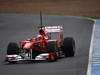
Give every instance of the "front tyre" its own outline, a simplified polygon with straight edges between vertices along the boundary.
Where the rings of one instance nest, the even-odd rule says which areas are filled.
[[[68,37],[64,39],[63,44],[63,48],[62,46],[63,49],[64,54],[65,52],[65,57],[73,57],[75,54],[75,41],[72,37]]]
[[[17,43],[12,42],[8,44],[7,51],[7,55],[18,54],[19,54],[19,48]]]

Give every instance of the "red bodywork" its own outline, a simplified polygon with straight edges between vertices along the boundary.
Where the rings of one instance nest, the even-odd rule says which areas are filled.
[[[43,28],[39,29],[39,33],[38,36],[36,38],[33,37],[33,38],[18,42],[20,43],[20,47],[19,48],[20,51],[19,51],[20,52],[19,55],[16,56],[16,55],[8,55],[7,58],[12,58],[12,57],[17,58],[16,60],[13,61],[19,61],[19,60],[23,60],[24,59],[24,60],[27,60],[28,59],[28,60],[31,60],[32,59],[32,60],[48,60],[48,61],[53,61],[56,60],[57,58],[59,58],[60,55],[61,54],[61,45],[62,45],[62,41],[63,41],[63,34],[62,34],[62,30],[63,30],[62,26],[45,26],[45,27],[43,27]],[[17,57],[20,56],[19,60],[17,60],[18,59]],[[55,36],[56,33],[58,34]],[[53,36],[52,34],[54,34]],[[20,59],[22,57],[22,59]],[[10,61],[10,60],[7,60]]]
[[[39,35],[42,37],[34,38],[33,38],[29,40],[21,41],[20,43],[20,47],[25,50],[30,50],[31,49],[35,51],[46,52],[47,52],[46,45],[47,47],[48,39],[44,37],[47,37],[44,31],[42,29],[40,30],[39,31]]]

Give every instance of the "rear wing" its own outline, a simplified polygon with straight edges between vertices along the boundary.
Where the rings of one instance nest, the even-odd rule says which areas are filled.
[[[49,33],[58,32],[62,32],[63,28],[62,26],[45,26],[42,28],[46,31],[45,32]]]
[[[44,29],[43,30],[48,33],[58,32],[62,32],[63,28],[63,27],[59,25],[57,26],[43,26],[42,23],[42,12],[40,10],[40,29]]]

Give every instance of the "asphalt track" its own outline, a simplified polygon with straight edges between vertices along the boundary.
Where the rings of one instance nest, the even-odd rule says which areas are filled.
[[[88,19],[83,18],[79,17],[65,16],[57,16],[55,15],[43,16],[43,25],[63,25],[64,27],[64,37],[68,37],[70,36],[74,38],[76,43],[76,52],[75,57],[66,58],[60,59],[56,62],[52,62],[48,63],[49,62],[41,63],[42,62],[38,63],[22,64],[5,65],[3,61],[5,56],[7,44],[12,41],[14,42],[18,42],[18,41],[26,39],[36,35],[37,32],[35,31],[39,28],[36,27],[39,26],[39,15],[15,14],[0,14],[0,75],[86,75],[88,62],[89,49],[90,45],[92,30],[94,22]]]

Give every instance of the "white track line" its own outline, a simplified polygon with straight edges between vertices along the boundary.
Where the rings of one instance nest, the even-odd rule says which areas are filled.
[[[87,75],[91,75],[92,69],[92,60],[93,48],[94,37],[95,27],[95,22],[96,22],[95,20],[93,27],[92,33],[90,46],[89,53],[88,66],[87,71]]]

